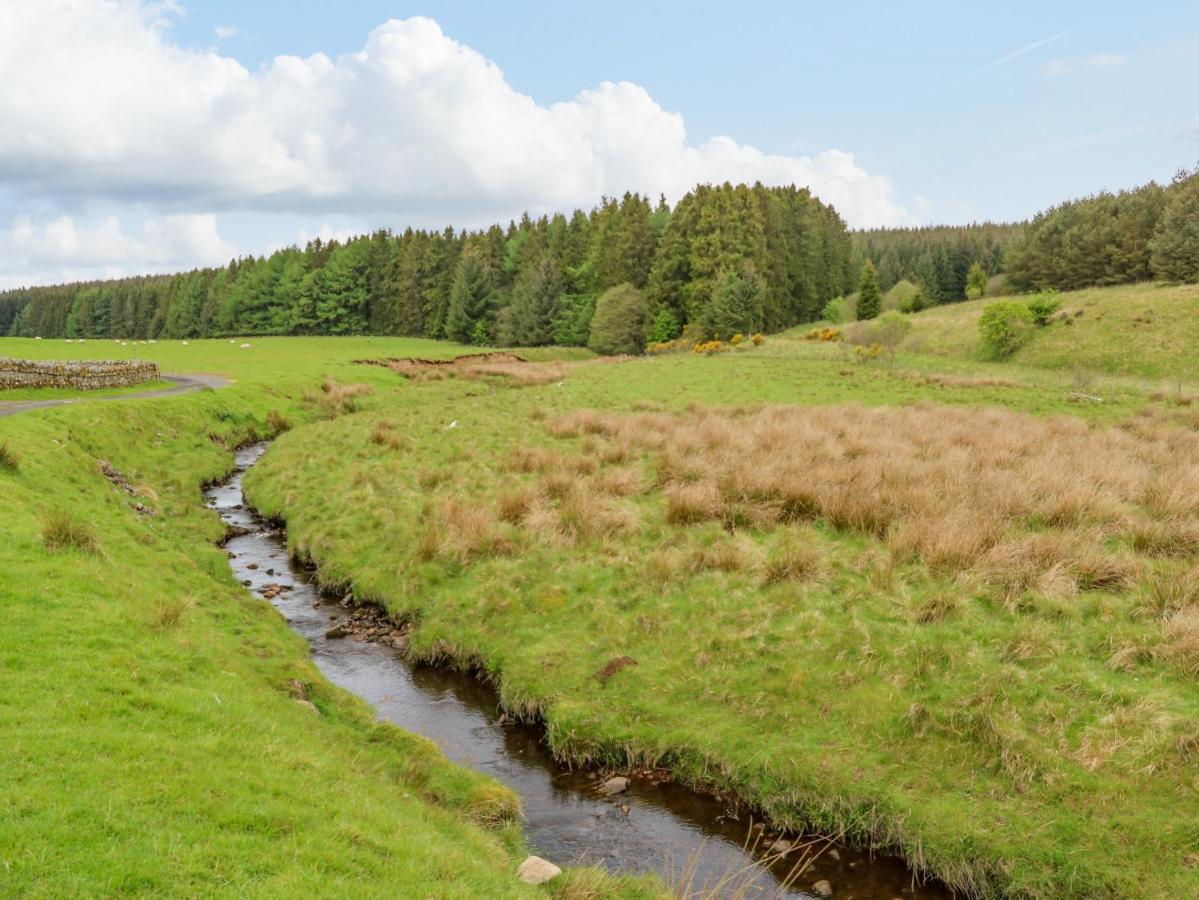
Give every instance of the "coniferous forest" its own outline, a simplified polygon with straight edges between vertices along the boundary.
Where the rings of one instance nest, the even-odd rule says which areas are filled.
[[[224,335],[381,334],[446,338],[467,343],[518,345],[586,345],[591,337],[591,322],[606,293],[621,286],[634,305],[626,312],[644,321],[643,340],[670,340],[689,325],[700,333],[711,327],[714,290],[720,278],[735,276],[747,284],[746,329],[775,330],[817,317],[824,302],[848,290],[853,276],[850,234],[838,213],[803,189],[723,184],[697,187],[672,208],[635,193],[605,200],[592,211],[530,218],[474,232],[406,230],[399,234],[383,231],[342,243],[318,240],[263,256],[233,260],[225,268],[197,270],[182,274],[27,289],[0,294],[0,326],[15,336],[69,337],[184,338]]]
[[[636,352],[648,341],[668,341],[684,333],[697,339],[774,331],[819,318],[826,302],[855,289],[868,260],[883,292],[905,279],[919,288],[927,305],[966,300],[972,269],[977,277],[1003,275],[1014,290],[1070,289],[1150,280],[1199,281],[1199,169],[1180,172],[1169,187],[1153,183],[1117,194],[1103,193],[1053,206],[1026,223],[880,229],[850,232],[837,212],[802,188],[735,185],[699,185],[672,207],[635,193],[605,199],[593,210],[530,218],[478,231],[383,230],[344,242],[318,240],[263,256],[232,260],[225,268],[0,292],[0,334],[54,338],[187,338],[229,335],[381,334],[442,338],[482,345],[591,345],[602,352]],[[603,305],[606,334],[593,334],[592,320]]]

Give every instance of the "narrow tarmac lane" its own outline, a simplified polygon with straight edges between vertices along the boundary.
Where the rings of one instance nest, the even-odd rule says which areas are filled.
[[[102,397],[89,397],[85,395],[73,398],[15,402],[9,403],[0,402],[0,418],[24,412],[64,405],[93,402],[147,399],[189,393],[205,388],[219,388],[230,384],[229,380],[220,376],[198,374],[196,375],[163,375],[162,380],[172,382],[173,387]]]

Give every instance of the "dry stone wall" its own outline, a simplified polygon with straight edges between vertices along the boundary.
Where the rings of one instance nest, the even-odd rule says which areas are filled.
[[[80,390],[90,390],[125,386],[160,380],[160,371],[157,363],[138,361],[47,361],[6,358],[0,357],[0,390],[11,388],[70,388]]]

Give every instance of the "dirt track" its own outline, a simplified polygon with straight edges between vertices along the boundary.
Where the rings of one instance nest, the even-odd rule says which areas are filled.
[[[82,396],[74,398],[27,401],[8,403],[0,402],[0,418],[24,412],[64,405],[94,402],[121,401],[139,399],[146,399],[190,393],[205,388],[219,388],[229,384],[228,379],[213,375],[164,375],[163,380],[173,382],[173,387],[102,397],[92,397]]]

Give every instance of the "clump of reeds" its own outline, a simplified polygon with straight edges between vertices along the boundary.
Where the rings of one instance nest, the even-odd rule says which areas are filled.
[[[91,525],[64,511],[56,511],[47,514],[43,519],[41,530],[43,544],[48,550],[57,552],[73,550],[91,554],[99,554],[100,547],[98,538]]]
[[[407,449],[409,445],[408,439],[396,431],[394,423],[382,419],[374,424],[371,431],[369,440],[373,444],[395,450]]]
[[[20,457],[7,441],[0,441],[0,470],[6,470],[12,472],[18,471],[20,467]]]

